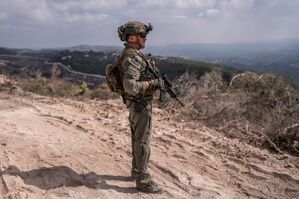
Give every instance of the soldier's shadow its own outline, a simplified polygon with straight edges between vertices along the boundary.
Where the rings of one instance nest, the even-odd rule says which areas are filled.
[[[87,186],[85,187],[96,189],[112,189],[124,193],[135,193],[138,191],[133,187],[122,187],[115,185],[109,184],[109,181],[131,181],[130,176],[98,175],[93,172],[86,174],[79,174],[70,168],[66,166],[62,166],[46,167],[41,168],[27,171],[21,171],[15,166],[10,166],[4,171],[2,171],[2,174],[17,176],[21,177],[25,184],[32,185],[44,190],[48,190],[63,186],[68,187]]]

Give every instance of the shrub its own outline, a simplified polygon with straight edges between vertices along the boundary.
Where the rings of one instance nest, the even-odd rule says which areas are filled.
[[[90,96],[93,100],[95,98],[104,99],[114,99],[119,97],[121,96],[117,93],[113,92],[111,92],[107,84],[105,83],[104,83],[100,85],[96,88],[91,91]]]
[[[27,80],[22,80],[24,81],[19,82],[19,86],[25,90],[26,91],[32,92],[40,94],[47,95],[50,93],[51,93],[52,89],[49,89],[48,85],[47,87],[47,80],[45,78],[39,77],[39,78]]]
[[[249,72],[243,73],[232,78],[229,88],[223,82],[219,71],[212,71],[211,73],[207,73],[198,81],[194,75],[186,74],[176,80],[174,86],[178,89],[180,94],[179,98],[185,103],[185,107],[181,108],[178,106],[171,106],[170,100],[167,108],[171,110],[177,107],[176,115],[179,120],[193,120],[201,123],[222,133],[229,138],[235,138],[258,147],[266,148],[280,153],[289,152],[299,156],[299,133],[298,129],[299,107],[299,94],[293,89],[278,76],[271,74],[260,74]]]
[[[90,90],[86,82],[83,81],[80,85],[74,85],[68,82],[61,79],[48,79],[41,77],[36,78],[32,79],[25,78],[18,81],[19,86],[24,90],[42,95],[50,96],[63,97],[74,97],[87,98],[96,99],[94,98],[103,99],[114,99],[119,97],[119,94],[111,92],[109,88],[106,83],[100,84],[97,88]]]
[[[76,87],[70,84],[70,83],[63,80],[57,80],[59,79],[51,80],[47,79],[43,77],[36,77],[38,78],[30,79],[22,79],[18,81],[18,84],[23,90],[35,93],[42,95],[51,96],[57,96],[61,97],[74,96],[74,87]]]
[[[226,91],[227,87],[222,77],[221,71],[219,69],[215,68],[210,72],[204,74],[200,79],[202,85],[207,95],[209,96],[221,93],[225,91]]]
[[[90,91],[86,82],[83,81],[80,85],[72,85],[71,90],[71,95],[74,96],[79,96],[90,97]]]
[[[233,78],[230,83],[231,88],[246,91],[253,92],[258,95],[257,96],[258,98],[262,98],[265,100],[278,102],[279,101],[288,101],[290,98],[290,92],[292,92],[292,88],[279,76],[271,74],[263,74],[259,75],[255,73],[251,72],[247,72],[238,75]]]

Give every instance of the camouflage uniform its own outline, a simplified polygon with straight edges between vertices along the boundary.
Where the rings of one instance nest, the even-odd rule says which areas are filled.
[[[145,83],[143,82],[153,79],[152,75],[148,72],[147,67],[155,68],[154,61],[148,57],[144,55],[139,51],[133,48],[132,49],[129,45],[122,51],[123,59],[121,66],[121,70],[123,74],[123,86],[126,93],[125,99],[127,108],[129,109],[129,119],[131,132],[132,150],[132,172],[136,172],[139,174],[137,179],[138,183],[147,183],[151,180],[149,172],[147,168],[148,163],[150,155],[151,127],[152,129],[152,103],[153,95],[156,89],[149,89],[145,90]]]
[[[158,71],[155,65],[154,60],[140,52],[139,49],[144,48],[143,44],[138,42],[139,43],[126,43],[124,48],[119,57],[120,63],[121,63],[119,67],[121,76],[124,93],[123,95],[124,101],[129,111],[129,119],[131,132],[132,154],[132,172],[133,176],[136,180],[136,186],[138,190],[153,193],[161,192],[162,188],[157,185],[152,179],[147,167],[149,161],[150,155],[151,130],[152,128],[152,101],[155,90],[163,87],[161,83],[160,79],[155,79],[153,75],[150,73],[148,68],[150,67],[154,70]],[[131,21],[119,27],[118,30],[119,37],[121,41],[127,41],[128,35],[138,35],[144,38],[152,28],[151,24],[147,26],[141,22],[135,21]]]

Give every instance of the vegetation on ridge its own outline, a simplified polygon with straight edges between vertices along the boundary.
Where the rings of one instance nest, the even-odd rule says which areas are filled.
[[[209,127],[215,129],[230,138],[238,139],[255,146],[269,149],[281,153],[290,153],[299,156],[299,126],[298,122],[299,114],[299,101],[298,92],[289,85],[281,77],[271,74],[266,74],[250,72],[246,72],[213,64],[173,57],[154,57],[160,69],[161,73],[167,74],[174,82],[174,87],[178,92],[181,99],[186,104],[186,108],[180,108],[175,101],[167,100],[165,108],[176,114],[178,119],[184,119],[188,121],[200,122]],[[43,60],[36,60],[26,58],[23,64],[22,58],[18,57],[16,68],[13,72],[13,75],[18,74],[19,68],[23,69],[32,62],[32,66],[29,76],[23,76],[18,82],[19,86],[28,91],[50,96],[85,98],[93,98],[108,99],[118,97],[116,93],[111,93],[105,84],[100,85],[95,89],[90,89],[85,82],[78,84],[74,84],[47,73],[52,70],[46,70],[47,78],[44,77],[39,73],[41,69],[45,69]],[[27,54],[33,57],[41,57],[49,59],[49,62],[61,62],[65,65],[70,65],[75,70],[88,73],[104,74],[105,68],[107,64],[113,62],[117,54],[113,52],[97,52],[87,51],[83,52],[66,50],[64,51],[43,51],[39,53]],[[14,67],[4,62],[3,62],[4,67]],[[10,57],[10,61],[17,58]]]
[[[179,109],[176,113],[178,119],[192,120],[200,122],[222,133],[228,137],[237,139],[255,146],[270,149],[277,152],[282,153],[286,151],[299,157],[299,125],[298,121],[299,115],[299,96],[298,92],[285,83],[281,77],[271,74],[258,74],[251,72],[246,72],[233,77],[230,84],[226,84],[222,77],[220,72],[216,70],[206,74],[198,81],[194,74],[186,74],[177,79],[175,83],[176,87],[182,99],[186,104],[185,109]],[[173,101],[167,101],[172,105],[166,106],[170,109],[177,106]]]

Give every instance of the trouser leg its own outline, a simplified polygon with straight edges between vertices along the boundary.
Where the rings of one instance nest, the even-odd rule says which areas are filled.
[[[135,140],[135,134],[134,129],[131,123],[130,118],[129,116],[130,125],[131,133],[131,143],[132,159],[132,167],[131,174],[135,172],[137,173],[138,171],[136,163],[135,145],[136,141]]]
[[[149,161],[150,155],[151,127],[152,129],[152,119],[151,117],[152,113],[151,104],[148,104],[146,108],[144,108],[144,110],[140,112],[135,112],[134,108],[130,108],[130,114],[129,118],[130,122],[132,136],[132,153],[133,157],[132,164],[133,167],[136,162],[137,171],[138,169],[139,175],[137,181],[140,183],[147,183],[151,180],[149,170],[148,172],[147,166]]]

